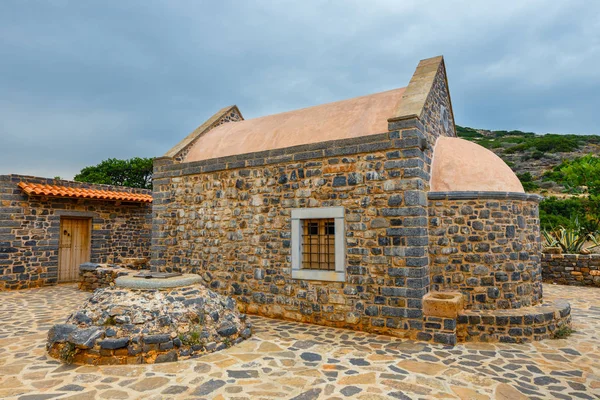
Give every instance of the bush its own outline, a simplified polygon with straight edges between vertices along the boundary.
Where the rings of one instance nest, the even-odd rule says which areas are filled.
[[[551,180],[564,186],[569,193],[588,193],[593,196],[600,196],[600,158],[592,154],[570,160],[563,160],[563,162],[544,174],[544,180]]]
[[[528,137],[525,141],[515,146],[509,148],[504,151],[507,154],[513,154],[519,152],[524,152],[532,149],[536,155],[540,154],[535,152],[546,152],[550,153],[561,152],[570,152],[576,150],[580,147],[581,137],[573,135],[565,135],[548,134],[540,136]]]
[[[521,182],[522,185],[526,192],[529,192],[537,189],[541,186],[534,182],[533,177],[530,172],[524,172],[526,173],[517,174],[517,176]]]
[[[468,138],[480,138],[484,136],[475,130],[475,129],[467,127],[463,127],[458,125],[456,125],[456,132],[458,137],[470,139]]]
[[[588,198],[575,197],[564,199],[559,199],[553,196],[543,200],[540,204],[539,208],[540,212],[540,223],[542,229],[550,230],[561,226],[566,228],[581,229],[586,233],[597,233],[600,226],[600,201],[594,197]]]

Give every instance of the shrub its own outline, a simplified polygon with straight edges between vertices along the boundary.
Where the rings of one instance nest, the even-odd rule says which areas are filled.
[[[479,138],[484,136],[481,134],[476,130],[472,128],[459,126],[460,125],[456,125],[456,132],[458,137],[470,139],[471,138]]]
[[[564,186],[569,193],[588,193],[593,196],[600,196],[600,158],[592,154],[570,160],[563,160],[563,162],[544,174],[544,179],[554,181]]]
[[[550,230],[560,226],[568,228],[580,229],[583,228],[588,233],[596,232],[600,223],[600,206],[599,202],[593,199],[575,197],[564,199],[559,199],[553,196],[545,199],[541,202],[539,207],[541,228]]]
[[[526,192],[532,191],[537,189],[541,186],[534,182],[533,177],[530,172],[524,172],[526,173],[517,174],[517,176],[521,182],[522,185]]]
[[[570,152],[578,149],[582,140],[580,137],[573,135],[567,135],[545,134],[547,135],[529,137],[521,143],[515,146],[509,148],[504,151],[507,154],[512,154],[529,150],[533,150],[534,152],[547,152],[551,153],[560,152]]]

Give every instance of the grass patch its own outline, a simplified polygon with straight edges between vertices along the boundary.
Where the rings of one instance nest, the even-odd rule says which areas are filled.
[[[74,360],[74,357],[76,353],[76,349],[75,345],[69,342],[66,342],[60,350],[59,352],[59,356],[60,360],[66,364],[72,364]]]
[[[554,331],[553,335],[553,339],[563,339],[568,337],[572,334],[577,332],[569,327],[569,326],[565,325],[561,327]]]
[[[197,325],[187,332],[179,334],[179,338],[183,344],[187,346],[198,345],[205,345],[205,341],[201,337],[201,326]]]

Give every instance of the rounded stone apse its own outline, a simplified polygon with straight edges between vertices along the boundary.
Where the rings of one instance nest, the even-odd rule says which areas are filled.
[[[165,274],[145,274],[134,277],[130,275],[118,278],[115,286],[96,290],[92,296],[81,309],[71,314],[65,323],[53,326],[48,333],[47,348],[49,355],[66,363],[101,365],[114,364],[144,364],[176,361],[224,349],[237,344],[251,336],[253,327],[244,314],[239,313],[234,299],[218,294],[200,284],[197,275]]]
[[[430,276],[431,292],[424,299],[424,317],[423,330],[417,335],[418,339],[453,345],[461,341],[520,343],[557,337],[571,329],[570,304],[563,301],[543,301],[539,209],[540,195],[525,193],[519,179],[505,162],[490,151],[476,144],[461,139],[440,137],[435,144],[430,185],[431,190],[428,194]],[[462,298],[462,304],[454,302],[454,294]],[[444,299],[444,292],[452,292]]]

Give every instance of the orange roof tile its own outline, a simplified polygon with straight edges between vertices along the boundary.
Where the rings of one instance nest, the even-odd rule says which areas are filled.
[[[21,182],[17,185],[25,191],[29,195],[35,195],[57,197],[82,198],[96,200],[105,200],[122,201],[152,203],[152,196],[148,194],[131,193],[115,191],[90,189],[88,188],[76,188],[54,185]]]

